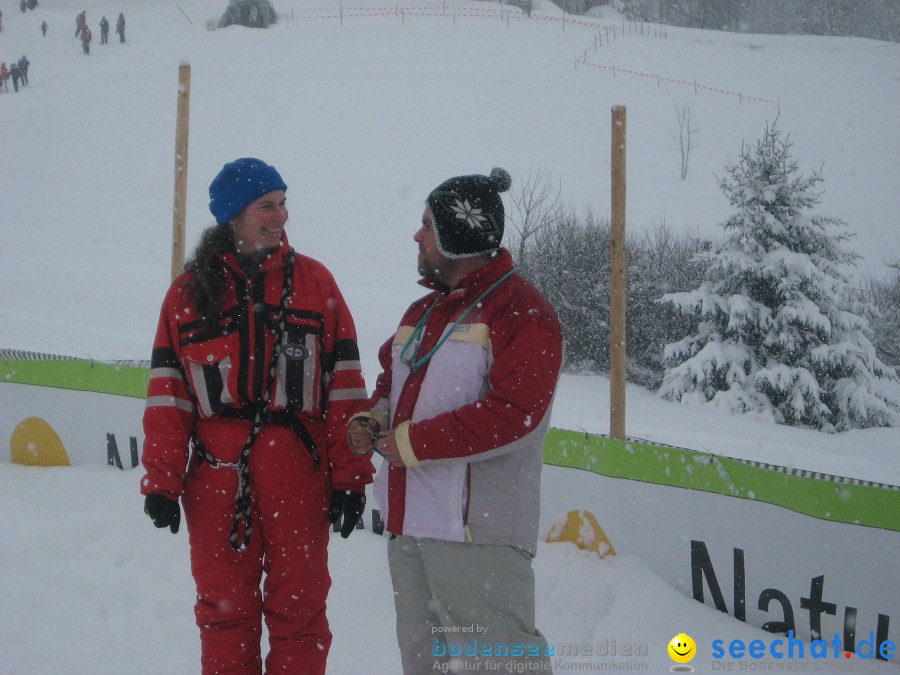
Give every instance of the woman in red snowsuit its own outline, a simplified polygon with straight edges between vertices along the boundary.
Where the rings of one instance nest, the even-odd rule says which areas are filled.
[[[342,520],[341,534],[348,537],[365,508],[364,485],[371,481],[374,466],[350,453],[342,429],[366,398],[352,318],[333,277],[322,264],[292,251],[284,234],[286,186],[275,169],[257,159],[245,158],[226,164],[210,186],[210,208],[218,224],[205,232],[194,256],[166,294],[154,344],[144,426],[143,464],[147,472],[141,483],[146,511],[156,526],[179,530],[181,498],[189,533],[192,571],[197,586],[196,619],[200,629],[203,673],[261,673],[262,663],[260,643],[262,615],[267,622],[270,650],[264,662],[268,673],[324,673],[331,637],[324,607],[330,583],[327,565],[328,521]]]

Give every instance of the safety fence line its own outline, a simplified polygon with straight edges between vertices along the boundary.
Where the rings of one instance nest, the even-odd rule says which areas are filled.
[[[590,62],[583,58],[576,59],[576,64],[580,64],[611,71],[614,76],[618,73],[622,73],[654,79],[658,82],[664,82],[677,84],[691,86],[695,89],[695,93],[700,90],[737,97],[742,101],[749,100],[767,103],[776,103],[775,100],[758,97],[749,96],[739,92],[734,92],[704,85],[699,84],[695,81],[691,82],[689,81],[676,79],[654,74],[637,71],[619,67]]]
[[[900,486],[804,470],[794,470],[776,465],[659,443],[628,438],[624,440],[613,439],[606,435],[551,428],[548,432],[544,446],[544,464],[586,471],[611,478],[630,480],[667,487],[692,490],[767,504],[822,520],[900,532]]]
[[[720,458],[742,463],[751,467],[803,478],[807,478],[828,481],[840,484],[856,485],[900,491],[900,485],[896,485],[858,479],[832,474],[788,467],[781,465],[733,457],[725,455],[718,455],[707,453],[708,463],[714,463],[716,459]],[[627,436],[623,442],[628,443],[633,443],[650,446],[667,448],[680,451],[688,449],[656,440],[650,440],[637,437]],[[610,440],[614,440],[607,434],[590,434],[590,436]],[[689,450],[699,457],[703,456],[703,452],[696,450]]]
[[[0,358],[3,362],[18,361],[86,361],[83,357],[61,355],[14,349],[0,348]],[[143,368],[149,368],[150,363],[149,360],[135,359],[111,360],[94,360],[88,357],[87,361],[91,363],[100,363],[110,365]]]
[[[752,467],[776,472],[788,475],[804,478],[827,481],[839,484],[854,485],[870,487],[891,490],[900,491],[900,486],[889,484],[846,477],[842,476],[787,467],[780,465],[737,458],[728,458]]]
[[[59,355],[28,351],[8,349],[0,349],[0,359],[7,361],[28,361],[32,360],[36,361],[51,360],[55,361],[62,360],[78,360],[79,357]]]
[[[0,352],[0,383],[19,384],[123,396],[134,398],[145,398],[149,381],[150,363],[145,360],[97,360],[2,348]]]
[[[393,8],[351,7],[304,9],[292,9],[289,18],[293,20],[318,19],[332,19],[391,16],[422,16],[492,18],[509,19],[507,18],[547,21],[569,25],[583,26],[594,29],[609,28],[610,23],[571,18],[567,15],[555,16],[534,12],[528,15],[516,5],[506,9],[498,9],[444,6],[421,6],[413,7],[406,6]],[[614,31],[619,29],[614,25]]]
[[[453,17],[474,18],[528,19],[541,21],[562,22],[563,26],[571,24],[590,28],[594,30],[606,29],[607,33],[610,27],[609,23],[553,16],[534,12],[527,16],[524,11],[490,9],[486,8],[456,8],[444,6],[420,6],[399,8],[343,7],[332,9],[291,10],[292,18],[301,20],[316,19],[342,19],[346,16],[355,18],[368,17],[401,16]],[[736,97],[741,103],[745,100],[773,104],[775,100],[747,95],[690,81],[608,65],[595,63],[587,60],[586,51],[584,57],[575,59],[576,69],[579,64],[610,71],[614,76],[619,73],[656,80],[658,85],[663,82],[693,87],[695,93],[701,91]],[[643,35],[643,27],[640,32],[627,33],[623,24],[622,34]],[[297,16],[294,11],[304,14],[308,12],[321,12],[317,14]],[[612,26],[614,37],[619,27]],[[648,29],[648,37],[652,35]]]
[[[346,18],[360,18],[394,16],[400,17],[409,16],[418,16],[452,18],[458,17],[469,18],[498,18],[502,19],[511,18],[523,18],[520,13],[509,10],[502,13],[497,10],[455,10],[450,13],[444,13],[439,8],[430,10],[426,9],[410,9],[404,8],[400,10],[386,9],[381,10],[369,8],[364,11],[354,12],[334,10],[326,10],[327,14],[301,16],[293,15],[289,19],[294,20],[308,20],[323,19],[342,20]]]

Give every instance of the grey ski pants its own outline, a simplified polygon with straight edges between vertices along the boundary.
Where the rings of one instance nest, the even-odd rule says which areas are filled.
[[[535,602],[534,577],[530,554],[510,546],[480,544],[398,536],[388,541],[388,556],[395,601],[397,635],[404,675],[420,675],[451,672],[522,672],[522,664],[529,664],[526,672],[552,673],[547,643],[535,625]]]

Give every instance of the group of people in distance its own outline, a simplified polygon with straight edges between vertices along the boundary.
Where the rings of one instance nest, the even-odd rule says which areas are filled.
[[[76,24],[75,37],[81,39],[83,51],[86,55],[90,53],[90,43],[92,40],[92,33],[86,21],[86,13],[84,10],[77,15],[75,20]],[[119,41],[125,43],[125,19],[123,13],[120,12],[116,22],[116,26],[115,30],[119,37]],[[104,15],[100,20],[101,44],[107,44],[110,24]],[[46,32],[46,27],[42,25],[42,29]]]
[[[536,625],[532,557],[536,554],[543,445],[563,357],[563,337],[557,315],[546,299],[518,273],[509,251],[501,245],[505,218],[502,196],[512,181],[505,169],[450,178],[430,191],[412,238],[418,248],[417,269],[426,293],[410,305],[378,353],[381,369],[371,394],[366,390],[353,318],[332,273],[321,263],[293,250],[285,233],[287,185],[273,165],[247,156],[225,164],[209,186],[209,208],[215,219],[165,296],[154,341],[143,428],[144,510],[156,526],[178,533],[184,509],[196,590],[195,618],[200,631],[202,672],[324,674],[332,637],[325,609],[330,584],[326,553],[331,525],[345,538],[360,527],[369,482],[385,523],[388,566],[394,591],[397,642],[405,675],[442,671],[550,672],[550,649]],[[484,638],[476,650],[460,648],[474,633]],[[263,658],[261,621],[266,620],[270,648]],[[377,473],[371,459],[375,452],[384,459]]]
[[[28,84],[28,71],[30,62],[24,54],[17,60],[12,60],[8,68],[5,62],[0,62],[0,93],[7,93],[9,90],[9,80],[12,80],[13,84],[14,92],[19,92],[20,83],[23,87]]]
[[[8,90],[7,78],[13,79],[14,89],[17,93],[19,81],[27,85],[27,61],[24,56],[18,61],[13,61],[8,69],[4,65],[1,72],[5,73],[0,82],[0,90]],[[75,18],[76,25],[75,36],[81,40],[84,54],[90,54],[90,44],[92,40],[92,33],[86,21],[86,13],[83,9]],[[125,43],[125,21],[124,14],[120,12],[116,21],[115,31],[118,35],[121,43]],[[101,44],[107,44],[110,24],[104,15],[100,20]],[[46,37],[48,25],[45,19],[41,24],[42,35]],[[0,28],[2,28],[2,11],[0,11]],[[33,7],[29,5],[30,8],[36,7],[38,2],[34,1]],[[26,61],[23,69],[22,60]],[[23,0],[23,12],[25,12]]]

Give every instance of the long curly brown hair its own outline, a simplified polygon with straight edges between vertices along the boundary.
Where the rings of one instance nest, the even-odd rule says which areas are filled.
[[[191,257],[185,263],[185,271],[194,272],[188,287],[201,320],[207,328],[213,328],[218,325],[222,310],[221,305],[222,293],[226,280],[226,271],[219,255],[234,251],[233,230],[231,225],[215,225],[208,228],[201,234],[201,238]]]

